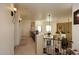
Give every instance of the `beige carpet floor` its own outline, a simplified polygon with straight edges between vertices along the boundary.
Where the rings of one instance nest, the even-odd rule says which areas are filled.
[[[23,37],[21,41],[20,45],[15,48],[15,55],[35,55],[35,43],[32,38],[28,37]]]

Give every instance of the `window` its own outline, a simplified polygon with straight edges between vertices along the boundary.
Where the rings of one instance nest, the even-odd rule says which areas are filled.
[[[40,33],[41,31],[41,26],[38,26],[37,29]]]
[[[51,32],[51,25],[46,25],[46,32]]]

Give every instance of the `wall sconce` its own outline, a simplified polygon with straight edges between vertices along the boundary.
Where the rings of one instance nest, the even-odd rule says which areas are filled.
[[[12,22],[15,23],[15,17],[17,9],[16,8],[12,8],[14,9],[11,11],[11,16],[13,16]]]
[[[23,21],[22,20],[22,18],[19,18],[19,22]]]
[[[11,11],[11,16],[14,16],[17,10],[16,8],[13,8],[13,11]]]

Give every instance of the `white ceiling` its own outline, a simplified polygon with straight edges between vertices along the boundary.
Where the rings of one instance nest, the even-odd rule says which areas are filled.
[[[71,14],[72,16],[72,4],[62,4],[48,3],[17,3],[19,4],[15,4],[15,5],[18,9],[20,12],[22,18],[29,19],[47,19],[45,18],[49,15],[47,14],[50,13],[52,17],[63,17],[68,16],[68,18]]]

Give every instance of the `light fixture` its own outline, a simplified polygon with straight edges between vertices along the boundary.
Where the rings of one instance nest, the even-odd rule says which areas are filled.
[[[51,32],[51,26],[50,25],[46,25],[46,32]]]
[[[50,12],[48,16],[49,16],[49,26],[50,24],[50,15],[51,17]]]
[[[14,7],[12,12],[11,10],[11,16],[14,16],[16,13],[17,9],[15,8]]]
[[[16,7],[15,9],[14,7],[14,11],[17,11]]]
[[[50,18],[51,16],[49,12],[48,18],[49,16],[49,21],[47,26],[46,27],[46,31],[49,33],[47,33],[49,37],[50,35],[48,34],[51,34],[51,29]]]
[[[22,20],[22,18],[19,18],[19,22],[23,21]]]
[[[17,9],[15,8],[14,7],[12,11],[11,9],[11,16],[13,17],[12,21],[15,25],[15,20],[16,22],[15,18]]]

